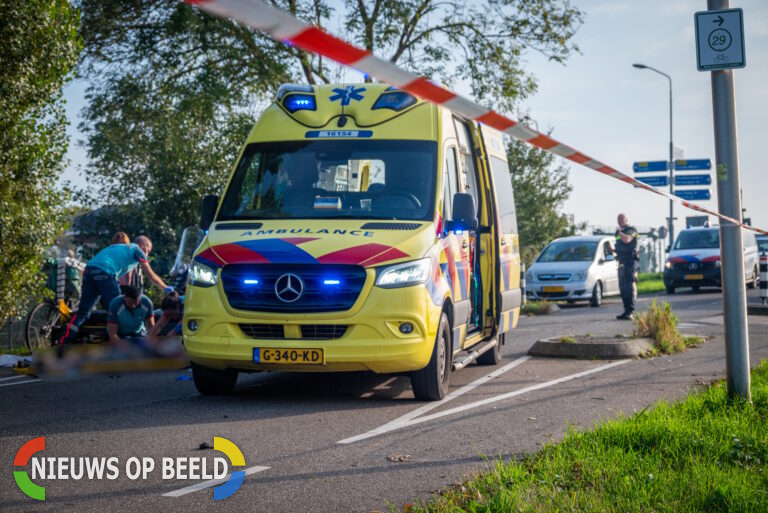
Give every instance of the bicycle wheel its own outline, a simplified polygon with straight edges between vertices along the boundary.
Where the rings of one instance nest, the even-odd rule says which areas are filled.
[[[59,310],[57,306],[50,301],[43,301],[35,306],[30,313],[27,320],[26,333],[26,341],[27,347],[31,350],[48,348],[52,346],[51,333],[52,329],[59,320]]]

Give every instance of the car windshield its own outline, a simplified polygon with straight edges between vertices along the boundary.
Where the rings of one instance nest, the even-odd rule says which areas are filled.
[[[435,181],[437,173],[437,144],[430,141],[376,140],[312,140],[251,144],[246,148],[224,198],[218,220],[309,218],[354,218],[432,220],[434,216]]]
[[[702,230],[686,230],[681,232],[675,242],[673,249],[677,250],[698,249],[715,249],[719,248],[719,229],[704,229]]]
[[[589,261],[593,260],[598,243],[597,241],[593,242],[579,241],[558,241],[552,243],[547,246],[538,258],[536,262],[562,262]]]
[[[760,253],[767,252],[768,252],[768,238],[757,238],[757,241]]]

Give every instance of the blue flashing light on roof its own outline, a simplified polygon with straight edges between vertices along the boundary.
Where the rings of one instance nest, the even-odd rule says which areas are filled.
[[[285,97],[283,101],[283,106],[291,113],[292,113],[302,110],[316,111],[316,103],[314,95],[304,94],[292,94]]]
[[[388,90],[381,94],[374,104],[371,110],[388,109],[398,112],[403,110],[415,104],[417,100],[414,96],[404,91],[390,91]]]

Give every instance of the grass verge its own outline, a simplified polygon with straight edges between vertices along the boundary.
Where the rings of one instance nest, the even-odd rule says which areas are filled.
[[[0,348],[0,354],[10,354],[18,356],[30,356],[32,353],[27,347],[23,346],[13,346],[15,347]]]
[[[548,315],[552,313],[553,307],[553,303],[545,300],[528,300],[521,308],[521,313],[528,315]]]
[[[663,280],[663,273],[639,273],[637,286],[638,294],[647,294],[660,292],[664,292],[665,288]]]
[[[719,382],[675,404],[661,402],[632,416],[602,422],[586,432],[569,429],[561,443],[545,446],[543,450],[527,458],[507,464],[498,462],[492,470],[454,488],[426,504],[410,506],[409,512],[548,512],[552,511],[587,512],[768,512],[768,431],[765,426],[768,415],[768,362],[764,361],[752,372],[752,405],[743,402],[727,403],[725,382]]]

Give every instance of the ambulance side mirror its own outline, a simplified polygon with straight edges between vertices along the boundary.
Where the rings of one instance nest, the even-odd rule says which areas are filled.
[[[475,204],[473,196],[468,193],[456,193],[453,198],[452,209],[453,215],[453,219],[446,224],[446,228],[451,231],[456,230],[475,230],[478,226],[478,222]]]
[[[216,195],[208,195],[203,198],[202,204],[200,224],[201,229],[207,232],[214,219],[216,211],[219,201],[219,197]]]

